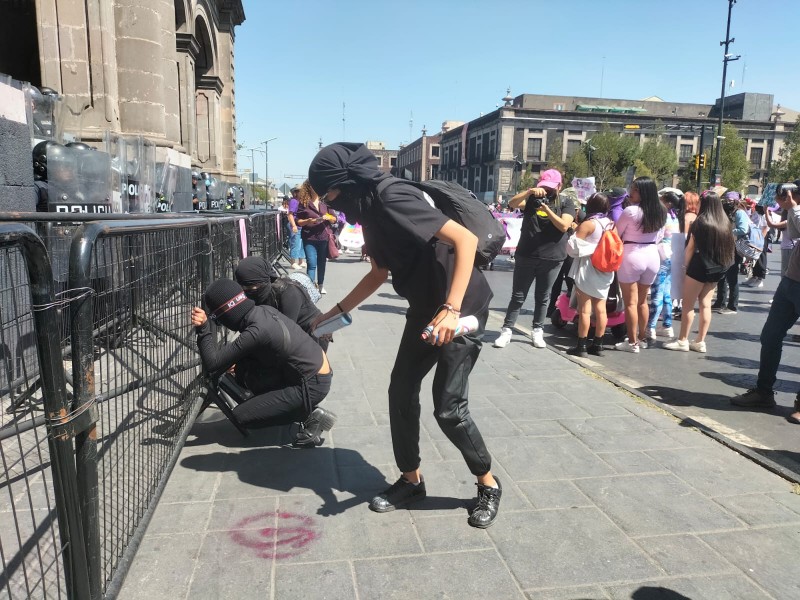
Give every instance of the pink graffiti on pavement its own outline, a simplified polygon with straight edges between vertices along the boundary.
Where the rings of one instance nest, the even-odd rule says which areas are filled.
[[[264,512],[240,520],[229,533],[231,538],[236,544],[251,550],[260,558],[269,559],[284,559],[294,557],[307,551],[308,544],[317,539],[319,535],[313,519],[307,516],[284,512]]]

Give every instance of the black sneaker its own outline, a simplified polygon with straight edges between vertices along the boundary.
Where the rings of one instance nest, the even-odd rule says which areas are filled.
[[[382,493],[372,499],[369,505],[370,510],[380,513],[389,512],[401,507],[409,505],[425,498],[426,494],[425,482],[422,479],[419,484],[415,485],[409,482],[402,475],[398,480]]]
[[[476,484],[478,488],[478,501],[468,520],[469,525],[478,528],[484,529],[490,527],[496,519],[499,509],[500,500],[502,493],[502,486],[498,478],[494,477],[499,488],[493,488],[480,484]]]
[[[595,339],[595,343],[589,346],[587,350],[588,354],[600,357],[604,356],[604,348],[602,343],[597,343]]]
[[[746,408],[771,408],[776,406],[775,398],[775,392],[770,390],[761,390],[757,388],[753,388],[740,395],[736,396],[731,399],[731,404]]]
[[[292,445],[297,447],[312,448],[321,445],[323,442],[322,434],[331,429],[337,420],[337,416],[333,413],[322,408],[317,407],[301,425],[300,431],[296,435]]]

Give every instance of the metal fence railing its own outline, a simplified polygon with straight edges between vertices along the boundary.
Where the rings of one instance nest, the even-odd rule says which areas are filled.
[[[201,404],[205,383],[188,317],[191,307],[200,304],[203,290],[214,278],[231,277],[237,261],[246,254],[263,254],[272,262],[280,255],[279,215],[265,212],[249,214],[172,215],[168,218],[93,218],[69,216],[69,223],[49,215],[18,215],[16,224],[1,224],[12,217],[0,213],[0,456],[5,471],[0,483],[0,596],[14,598],[112,598],[117,594],[128,566]]]

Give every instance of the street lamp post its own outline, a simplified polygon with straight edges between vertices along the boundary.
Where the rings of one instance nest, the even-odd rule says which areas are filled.
[[[249,150],[251,154],[251,196],[255,197],[255,177],[254,156],[254,152],[261,152],[260,148],[250,148]]]
[[[723,123],[725,92],[726,79],[727,75],[727,66],[728,62],[739,60],[740,56],[732,56],[729,52],[729,45],[734,42],[736,38],[730,38],[730,29],[732,9],[737,0],[728,0],[729,4],[727,17],[726,38],[724,41],[720,42],[720,46],[724,46],[723,68],[721,92],[717,135],[716,137],[717,141],[714,162],[714,169],[710,178],[714,185],[718,184],[717,179],[720,173],[720,155],[721,143],[724,138],[723,133]]]
[[[273,137],[261,143],[265,146],[265,196],[265,203],[269,199],[269,195],[268,160],[268,143],[277,139],[277,137]]]

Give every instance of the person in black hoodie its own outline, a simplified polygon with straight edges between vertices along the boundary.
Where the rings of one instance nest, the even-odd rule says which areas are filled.
[[[314,322],[322,313],[315,305],[302,285],[289,278],[281,278],[275,269],[262,257],[253,256],[242,259],[237,265],[234,276],[236,280],[242,287],[245,294],[258,305],[270,306],[278,310],[299,325],[307,334],[312,335]],[[317,339],[321,347],[327,352],[329,336],[323,336]]]
[[[255,397],[233,408],[233,414],[244,428],[259,428],[302,422],[303,426],[295,439],[295,445],[311,447],[321,444],[321,434],[332,427],[336,419],[335,414],[318,406],[330,391],[332,371],[324,351],[293,321],[272,307],[255,305],[236,282],[223,278],[210,285],[204,296],[204,302],[209,310],[208,316],[200,306],[191,309],[191,322],[196,328],[199,351],[205,370],[212,375],[223,372],[240,362],[255,361],[265,370],[279,369],[282,373],[278,386],[265,385],[255,377],[248,381],[248,387]],[[219,346],[208,322],[208,318],[239,334],[234,340]]]
[[[371,259],[371,269],[355,288],[320,320],[354,309],[385,282],[391,270],[394,290],[409,301],[405,326],[392,373],[389,389],[390,426],[395,459],[401,474],[399,479],[370,502],[369,509],[381,514],[423,499],[427,493],[420,472],[420,389],[423,378],[435,366],[433,387],[434,415],[441,429],[462,454],[471,472],[478,480],[478,501],[467,522],[474,527],[485,528],[493,524],[497,516],[501,494],[500,482],[491,473],[491,457],[470,413],[468,405],[468,378],[481,350],[481,335],[487,321],[491,290],[484,276],[474,265],[477,238],[468,230],[446,216],[427,201],[422,192],[407,182],[380,171],[375,157],[363,144],[336,143],[319,151],[309,168],[309,181],[314,190],[332,209],[344,211],[350,221],[360,223]],[[460,314],[476,316],[479,330],[453,339]],[[432,345],[421,340],[421,331],[430,325]]]

